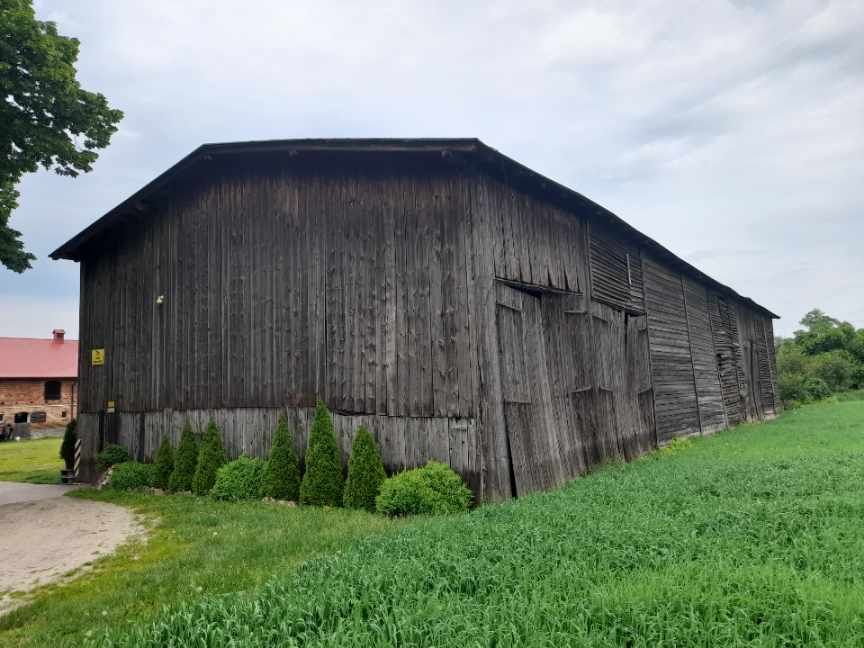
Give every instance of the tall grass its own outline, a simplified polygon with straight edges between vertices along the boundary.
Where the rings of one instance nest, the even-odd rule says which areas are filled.
[[[453,517],[421,520],[394,534],[363,539],[346,551],[314,560],[244,596],[215,596],[166,612],[155,622],[98,636],[97,644],[116,646],[743,646],[864,645],[864,401],[806,406],[764,426],[746,426],[693,442],[690,448],[658,453],[626,466],[611,466],[553,493],[537,495]]]

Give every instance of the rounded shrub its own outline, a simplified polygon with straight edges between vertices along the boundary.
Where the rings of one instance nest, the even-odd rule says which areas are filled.
[[[169,490],[173,492],[191,491],[192,482],[197,464],[198,452],[198,442],[190,424],[187,419],[181,434],[181,439],[174,457],[174,467],[169,482]]]
[[[131,457],[128,451],[122,446],[115,444],[108,444],[102,451],[97,454],[96,462],[97,468],[100,472],[103,472],[113,465],[130,461]]]
[[[169,488],[170,480],[174,467],[174,451],[169,437],[164,436],[155,457],[156,474],[156,478],[153,485],[158,488],[166,490]]]
[[[366,428],[361,425],[353,442],[348,468],[348,475],[345,486],[343,501],[345,507],[374,511],[376,505],[375,501],[386,475],[379,450],[372,436]]]
[[[74,461],[75,447],[77,440],[77,419],[72,419],[66,426],[60,450],[60,458],[64,460],[66,469],[71,470],[74,466]]]
[[[284,417],[280,417],[274,437],[269,458],[264,469],[261,486],[261,496],[275,499],[296,501],[299,499],[300,481],[299,463],[293,447],[293,441],[287,421]]]
[[[435,496],[425,479],[419,474],[419,468],[402,472],[387,479],[382,483],[380,492],[376,499],[376,508],[379,513],[391,516],[399,516],[425,514],[433,513],[433,503]]]
[[[153,464],[148,464],[132,461],[128,461],[114,465],[111,475],[109,486],[114,489],[123,490],[134,490],[153,486],[156,478],[156,466]]]
[[[300,500],[301,504],[336,506],[342,506],[343,482],[342,469],[339,451],[333,432],[332,420],[329,411],[320,400],[316,408],[316,413],[310,434],[309,445],[306,456],[306,471],[303,477],[300,490]]]
[[[217,471],[215,484],[210,492],[211,496],[218,500],[235,501],[258,499],[265,465],[263,460],[242,456],[221,466]]]
[[[197,495],[205,495],[209,493],[215,483],[217,471],[227,461],[219,429],[214,422],[210,421],[204,434],[198,454],[198,460],[192,482],[192,492]]]
[[[380,493],[376,499],[376,507],[378,512],[391,516],[398,516],[420,514],[444,514],[461,512],[467,510],[471,501],[471,493],[458,474],[440,462],[430,461],[426,466],[402,472],[384,481]]]

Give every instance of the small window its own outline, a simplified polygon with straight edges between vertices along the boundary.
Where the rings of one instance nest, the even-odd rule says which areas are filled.
[[[30,423],[45,423],[47,420],[47,415],[45,411],[34,411],[30,413]]]
[[[61,385],[60,381],[46,381],[44,387],[44,398],[46,401],[57,400],[61,400]]]
[[[27,423],[29,416],[28,412],[19,412],[14,414],[14,423],[18,424],[23,423]]]

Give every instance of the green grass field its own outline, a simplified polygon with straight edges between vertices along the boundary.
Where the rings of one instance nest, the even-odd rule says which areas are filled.
[[[59,450],[63,438],[49,437],[50,438],[6,442],[0,443],[0,481],[12,481],[45,484],[53,484],[60,483],[60,471],[64,466],[63,462],[59,457]]]
[[[766,425],[747,425],[704,439],[681,443],[631,464],[610,466],[553,493],[538,495],[448,518],[416,520],[395,533],[372,536],[281,573],[246,594],[220,592],[259,582],[268,568],[234,588],[222,581],[246,568],[227,547],[221,562],[224,576],[210,576],[223,586],[194,597],[200,563],[193,560],[165,591],[165,603],[175,603],[177,586],[197,600],[165,610],[154,622],[136,623],[134,606],[103,635],[101,623],[92,643],[125,646],[393,646],[864,646],[864,401],[806,406]],[[201,517],[220,525],[219,507],[201,504]]]
[[[200,599],[211,595],[257,588],[274,574],[285,573],[316,554],[339,552],[360,536],[395,530],[400,524],[366,513],[314,508],[292,508],[262,502],[234,504],[187,496],[163,496],[105,491],[82,491],[73,495],[128,506],[141,513],[151,526],[148,542],[129,544],[117,553],[96,563],[93,570],[63,585],[49,587],[37,593],[32,604],[0,617],[0,646],[46,647],[51,646],[80,646],[89,636],[100,636],[107,631],[153,619],[162,606]]]

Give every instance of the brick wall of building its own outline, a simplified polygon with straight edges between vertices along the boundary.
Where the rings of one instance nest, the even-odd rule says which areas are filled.
[[[61,380],[61,391],[59,400],[45,400],[45,379],[12,380],[8,379],[0,379],[0,414],[2,418],[1,424],[11,423],[16,413],[25,412],[29,415],[33,412],[46,412],[46,424],[33,424],[33,427],[65,425],[77,412],[78,398],[76,380]]]

